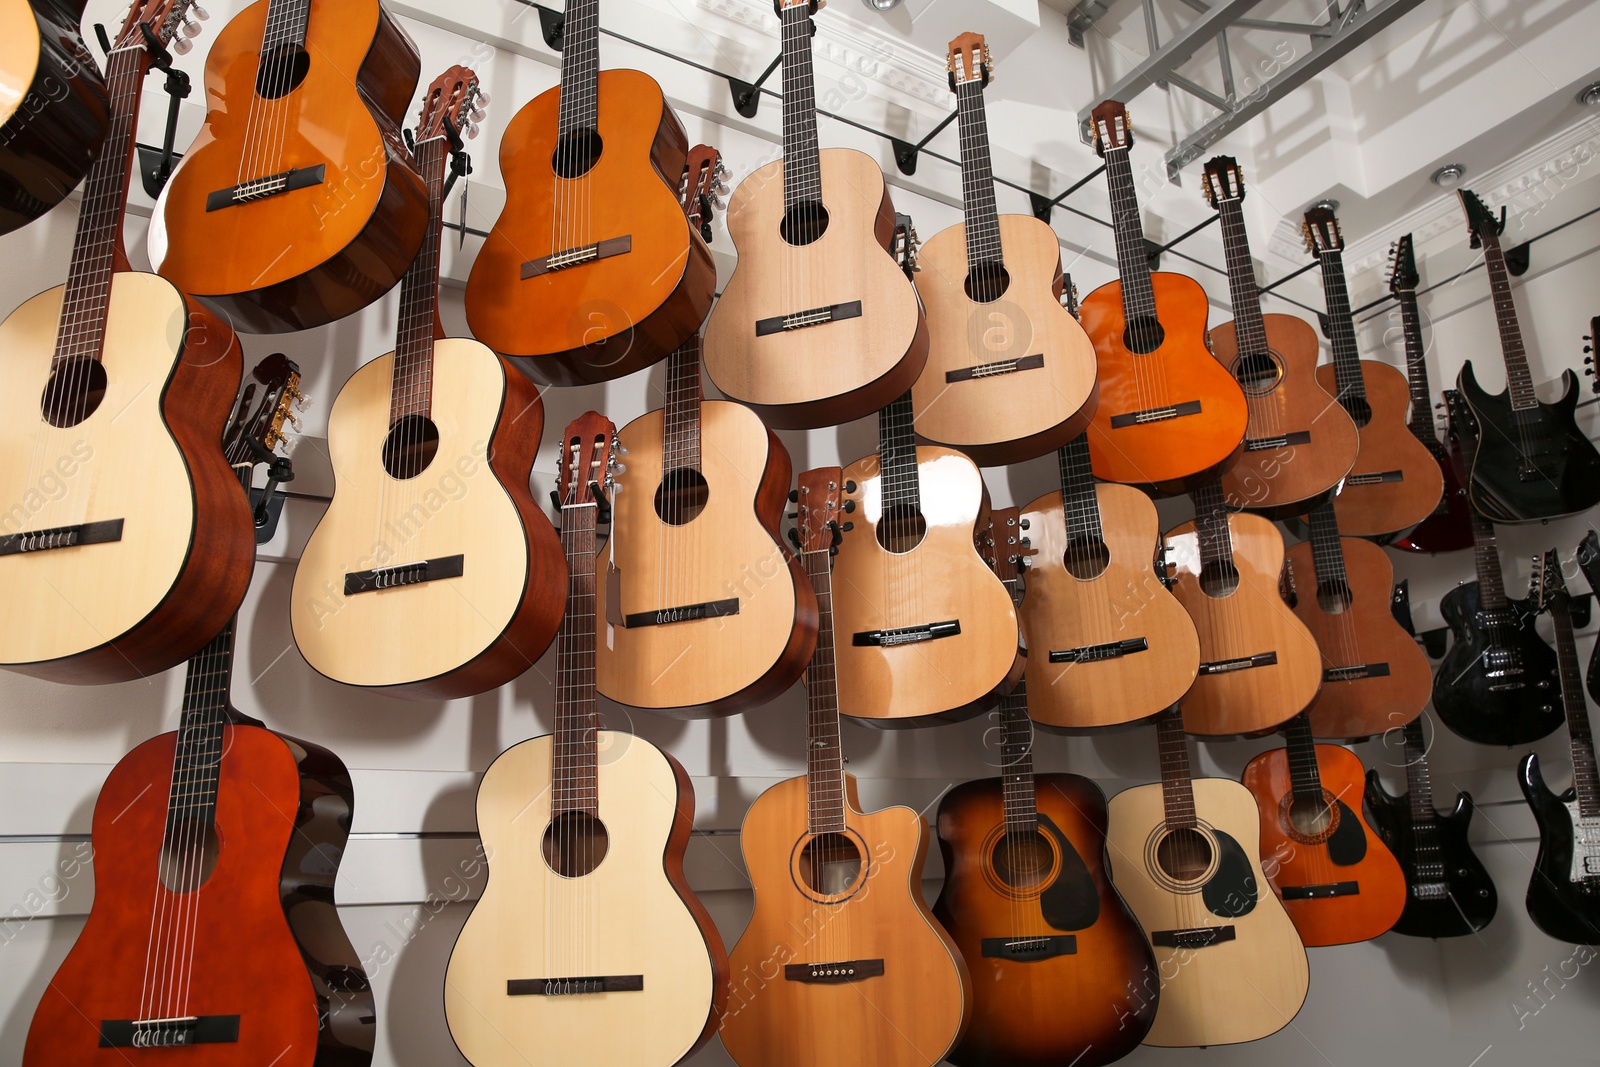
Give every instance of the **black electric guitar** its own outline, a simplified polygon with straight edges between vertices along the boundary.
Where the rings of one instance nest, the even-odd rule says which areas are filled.
[[[1591,528],[1585,536],[1577,551],[1577,562],[1591,588],[1596,594],[1600,594],[1600,534]],[[1600,702],[1600,641],[1592,651],[1587,673],[1586,682],[1587,689],[1591,697]]]

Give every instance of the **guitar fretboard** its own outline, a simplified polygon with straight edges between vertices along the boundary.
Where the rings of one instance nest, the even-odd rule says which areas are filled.
[[[1326,304],[1339,398],[1348,408],[1353,400],[1365,400],[1365,391],[1360,362],[1360,355],[1341,250],[1331,249],[1318,253]]]
[[[1343,544],[1332,500],[1310,511],[1309,520],[1314,566],[1319,585],[1328,588],[1345,588],[1348,583]]]
[[[1573,771],[1573,780],[1581,814],[1587,818],[1600,816],[1600,785],[1590,723],[1570,612],[1570,603],[1563,599],[1562,603],[1551,610],[1564,704],[1567,718]]]
[[[1402,726],[1409,803],[1413,826],[1432,825],[1435,821],[1435,809],[1422,716]]]
[[[440,265],[440,238],[446,165],[449,154],[448,139],[438,135],[416,144],[416,161],[429,193],[429,221],[422,248],[402,279],[399,316],[390,401],[390,427],[408,414],[430,418]]]
[[[914,409],[911,392],[907,391],[879,412],[879,458],[884,507],[920,512],[920,490],[914,426]]]
[[[1030,835],[1037,827],[1037,801],[1033,754],[1034,729],[1028,711],[1025,680],[1019,680],[1014,689],[1002,699],[998,711],[1002,743],[1002,760],[1001,773],[1004,816],[1008,833]],[[1014,605],[1020,609],[1021,597],[1018,580],[1014,577],[1003,580]],[[1006,546],[1000,546],[999,551],[1010,551]]]
[[[975,78],[957,85],[958,116],[962,171],[966,245],[969,271],[977,272],[985,265],[1002,263],[1003,259],[997,207],[994,190],[990,145],[982,79]]]
[[[1250,250],[1241,199],[1222,199],[1216,204],[1220,219],[1235,327],[1237,358],[1265,355],[1269,350],[1261,304],[1261,298]]]
[[[1401,289],[1394,292],[1401,315],[1402,331],[1406,356],[1407,379],[1412,408],[1408,426],[1414,436],[1426,446],[1437,460],[1443,458],[1443,449],[1434,430],[1432,419],[1432,394],[1426,362],[1426,353],[1422,334],[1420,313],[1415,289]]]
[[[1121,284],[1125,319],[1129,322],[1144,319],[1154,319],[1157,315],[1147,248],[1143,232],[1141,214],[1131,167],[1130,148],[1108,148],[1104,154]]]
[[[1095,543],[1103,540],[1103,529],[1086,433],[1081,434],[1058,449],[1058,462],[1062,493],[1064,517],[1069,541]]]
[[[1498,235],[1486,234],[1482,238],[1498,328],[1500,335],[1512,409],[1518,411],[1536,408],[1538,404],[1523,342],[1510,282],[1510,275]]]
[[[809,830],[811,834],[842,832],[846,829],[846,802],[838,704],[831,588],[831,553],[824,550],[802,552],[802,561],[818,601],[819,627],[817,644],[806,673],[807,699],[807,774]]]
[[[552,784],[552,816],[576,811],[597,815],[597,733],[599,726],[595,679],[596,626],[595,575],[597,506],[592,503],[563,506],[561,538],[570,572],[566,612],[557,637],[556,706]]]
[[[235,642],[235,623],[233,619],[206,647],[189,661],[174,757],[167,812],[166,831],[168,845],[178,845],[195,840],[194,826],[209,827],[214,819],[226,727],[230,719],[228,707]]]
[[[812,44],[814,25],[807,0],[787,1],[781,11],[783,64],[783,137],[785,204],[788,208],[822,201]]]
[[[286,45],[300,46],[305,43],[311,4],[312,0],[269,0],[262,45],[262,54],[270,54],[273,49]]]
[[[1308,715],[1303,711],[1283,726],[1282,731],[1285,740],[1287,762],[1290,774],[1292,792],[1296,798],[1321,802],[1323,792],[1316,752],[1316,747]]]
[[[1198,487],[1190,493],[1196,508],[1195,524],[1202,565],[1232,564],[1234,555],[1231,532],[1224,492],[1220,481],[1212,481]]]
[[[701,339],[697,332],[669,357],[667,363],[663,420],[663,464],[665,470],[699,470],[701,463],[701,416],[703,396],[701,381]]]
[[[1188,741],[1182,722],[1181,710],[1176,705],[1157,718],[1159,756],[1165,820],[1170,828],[1192,828],[1197,824]]]
[[[561,86],[558,111],[558,133],[563,136],[582,130],[595,130],[598,125],[599,28],[599,0],[568,0],[565,10],[562,38]]]

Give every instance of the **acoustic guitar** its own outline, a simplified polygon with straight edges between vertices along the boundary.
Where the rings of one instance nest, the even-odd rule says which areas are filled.
[[[1183,696],[1196,681],[1200,649],[1193,621],[1159,577],[1155,562],[1161,547],[1157,512],[1149,497],[1136,488],[1094,481],[1088,439],[1082,434],[1057,450],[1061,490],[1034,500],[1023,509],[1022,521],[1036,545],[1019,614],[1026,640],[1025,674],[1031,689],[1028,713],[1039,724],[1058,729],[1084,729],[1134,722],[1159,714]]]
[[[931,341],[927,362],[913,389],[918,433],[926,440],[962,450],[982,465],[1003,465],[1029,459],[1060,447],[1086,427],[1097,401],[1095,350],[1079,323],[1062,305],[1065,281],[1058,238],[1049,225],[1031,216],[997,214],[984,96],[994,68],[982,35],[967,32],[950,43],[949,80],[958,102],[965,221],[935,234],[921,249],[916,287],[926,306]]]
[[[1128,1009],[1159,996],[1154,1025],[1144,1039],[1146,1046],[1177,1047],[1224,1045],[1261,1039],[1287,1026],[1305,1002],[1309,984],[1308,963],[1303,945],[1280,900],[1265,889],[1267,881],[1258,853],[1258,819],[1253,798],[1238,782],[1220,778],[1191,779],[1189,752],[1180,710],[1175,707],[1158,719],[1161,783],[1123,790],[1109,804],[1109,854],[1114,884],[1142,925],[1154,948],[1156,968],[1127,991]]]
[[[500,165],[507,200],[472,266],[466,291],[466,315],[473,334],[510,359],[536,382],[575,385],[612,380],[659,361],[697,332],[711,305],[717,277],[710,252],[699,233],[686,224],[675,195],[688,144],[684,129],[655,81],[638,70],[600,70],[598,0],[572,0],[564,10],[560,84],[526,104],[509,123],[501,143]]]
[[[1360,451],[1335,500],[1340,529],[1348,536],[1387,541],[1419,524],[1435,512],[1443,496],[1443,479],[1437,458],[1412,431],[1407,409],[1411,401],[1410,384],[1400,372],[1384,362],[1361,359],[1342,257],[1345,239],[1333,210],[1318,206],[1306,212],[1303,227],[1305,246],[1320,264],[1334,362],[1317,368],[1318,380],[1335,395],[1359,428]]]
[[[844,473],[832,466],[800,475],[797,510],[801,558],[819,606],[819,636],[807,677],[807,773],[767,789],[750,808],[741,831],[741,846],[755,896],[755,911],[730,956],[734,992],[719,1029],[725,1050],[742,1067],[931,1067],[945,1058],[967,1025],[973,998],[962,956],[923,902],[922,881],[929,831],[921,815],[907,806],[861,813],[854,776],[843,771],[830,564],[839,547],[844,501]]]
[[[1095,474],[1104,480],[1176,492],[1221,475],[1242,452],[1250,413],[1240,383],[1206,349],[1208,301],[1199,284],[1187,276],[1151,270],[1131,164],[1132,131],[1124,105],[1110,100],[1095,109],[1092,120],[1096,149],[1105,161],[1120,276],[1091,292],[1081,305],[1081,321],[1097,351],[1100,399],[1088,433]]]
[[[1392,929],[1408,900],[1407,881],[1394,856],[1361,817],[1364,771],[1359,759],[1344,747],[1314,743],[1308,717],[1300,714],[1283,728],[1285,747],[1258,754],[1244,769],[1242,782],[1255,797],[1259,809],[1262,861],[1275,894],[1281,899],[1307,947],[1364,942]]]
[[[209,1065],[257,1063],[291,1067],[337,1064],[366,1067],[377,1035],[371,987],[336,913],[335,883],[353,812],[351,776],[336,755],[320,746],[278,734],[236,711],[229,701],[236,640],[235,621],[231,621],[189,662],[178,729],[146,740],[114,766],[97,796],[92,829],[94,900],[82,932],[46,988],[31,1021],[21,1061],[27,1067],[145,1063],[163,1059]],[[231,491],[243,501],[253,466],[277,445],[300,375],[283,356],[272,356],[255,372],[261,398],[253,407],[246,401],[258,386],[248,386],[224,445],[239,475]]]
[[[221,630],[243,600],[255,558],[251,512],[218,445],[241,379],[242,355],[236,336],[221,320],[158,276],[130,270],[121,236],[143,78],[152,60],[144,34],[164,48],[192,8],[192,0],[136,0],[118,32],[108,60],[110,130],[86,182],[66,283],[30,298],[0,323],[0,352],[6,364],[6,388],[0,400],[0,501],[0,583],[13,603],[29,606],[0,617],[0,666],[59,681],[95,684],[149,676],[187,660]]]
[[[1107,810],[1104,794],[1094,782],[1076,774],[1035,774],[1026,685],[1022,681],[1000,703],[1001,776],[958,785],[941,798],[936,823],[946,876],[933,912],[953,938],[973,975],[973,1021],[948,1060],[959,1067],[983,1067],[998,1063],[1035,1067],[1070,1063],[1093,1067],[1122,1058],[1139,1044],[1155,1018],[1156,997],[1125,1004],[1128,991],[1155,971],[1155,959],[1139,925],[1109,880],[1106,847]],[[1016,508],[996,510],[984,544],[998,576],[1020,604],[1023,569],[1033,557]]]
[[[1203,176],[1204,193],[1220,220],[1234,319],[1209,330],[1211,352],[1232,374],[1244,392],[1249,416],[1242,455],[1223,475],[1221,484],[1230,505],[1274,518],[1300,515],[1333,492],[1354,464],[1360,444],[1354,422],[1316,377],[1320,346],[1314,329],[1301,318],[1280,314],[1264,315],[1243,213],[1245,181],[1235,158],[1219,155],[1206,163]],[[1190,733],[1197,733],[1193,720],[1193,701],[1185,705],[1186,725]]]
[[[320,326],[360,310],[390,291],[416,257],[428,226],[428,195],[400,137],[404,115],[417,87],[421,65],[416,45],[377,0],[256,0],[227,23],[206,60],[207,121],[163,190],[152,217],[147,248],[156,270],[251,333],[290,332]]]
[[[1490,394],[1479,384],[1470,359],[1463,366],[1456,381],[1480,428],[1480,442],[1467,485],[1475,509],[1496,523],[1528,523],[1581,513],[1600,503],[1600,453],[1575,423],[1579,389],[1578,376],[1569,369],[1561,372],[1562,395],[1555,403],[1541,402],[1535,392],[1500,239],[1505,223],[1505,208],[1498,218],[1469,190],[1458,190],[1468,222],[1472,247],[1484,252],[1508,385],[1502,393]]]
[[[431,220],[423,249],[403,280],[396,349],[361,367],[340,392],[329,417],[329,449],[337,482],[332,502],[307,543],[297,567],[290,611],[295,640],[310,666],[334,680],[416,698],[445,699],[485,692],[515,679],[545,652],[562,620],[564,563],[555,532],[530,495],[529,478],[543,427],[543,407],[536,388],[474,339],[444,339],[437,312],[442,209],[448,159],[460,147],[459,132],[480,101],[477,76],[459,65],[436,78],[425,94],[416,134],[417,163],[428,185]]]
[[[584,1063],[669,1067],[685,1059],[710,1038],[728,995],[727,959],[717,930],[684,879],[683,859],[693,822],[694,792],[681,764],[640,737],[600,728],[594,673],[596,532],[613,485],[615,427],[591,411],[569,425],[560,445],[561,537],[570,574],[567,610],[558,641],[555,733],[520,742],[497,757],[482,777],[476,805],[479,832],[492,869],[484,893],[471,912],[449,957],[444,988],[446,1021],[459,1051],[475,1067],[551,1067]]]
[[[63,200],[86,175],[105,136],[109,119],[106,86],[97,64],[83,42],[79,29],[87,0],[5,0],[0,5],[0,234],[8,233],[41,216]]]
[[[838,425],[872,414],[912,387],[928,360],[929,334],[920,300],[891,253],[896,222],[894,209],[879,166],[868,155],[848,149],[819,150],[811,37],[820,0],[776,0],[783,27],[783,158],[753,171],[735,190],[727,214],[728,228],[738,250],[738,262],[705,328],[705,363],[712,382],[729,398],[752,406],[769,426],[797,429]]]

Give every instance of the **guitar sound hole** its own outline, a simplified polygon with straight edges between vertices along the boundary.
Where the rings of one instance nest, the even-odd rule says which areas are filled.
[[[896,505],[884,511],[877,528],[877,540],[887,552],[899,554],[913,550],[922,542],[927,530],[926,520],[919,511],[907,505]]]
[[[1372,415],[1370,403],[1363,397],[1345,395],[1340,397],[1340,402],[1356,425],[1358,429],[1363,428],[1370,422]]]
[[[552,166],[556,174],[563,179],[575,179],[584,176],[598,163],[603,151],[603,142],[596,129],[582,128],[568,133],[560,138],[552,159]]]
[[[691,468],[679,468],[667,472],[655,495],[654,504],[656,513],[663,523],[675,526],[687,525],[701,514],[708,502],[709,488],[700,472]]]
[[[309,55],[302,47],[292,44],[282,44],[261,56],[256,84],[256,94],[265,99],[278,99],[294,91],[303,81],[309,69]]]
[[[428,468],[437,452],[439,440],[438,429],[432,421],[422,416],[413,414],[402,417],[391,429],[383,447],[383,465],[391,477],[400,480],[414,478]]]
[[[542,853],[547,864],[557,875],[568,878],[582,877],[591,873],[600,865],[607,853],[609,841],[605,826],[596,816],[582,811],[563,813],[555,818],[546,829],[542,843]]]
[[[1236,361],[1233,371],[1236,380],[1248,395],[1261,396],[1271,391],[1283,378],[1283,368],[1276,355],[1270,352],[1247,354]]]
[[[1046,839],[1037,830],[1027,834],[1008,832],[996,841],[991,859],[995,873],[1004,884],[1012,889],[1025,890],[1036,888],[1046,883],[1054,864],[1053,853]]]
[[[1164,329],[1156,318],[1148,316],[1131,319],[1127,322],[1124,333],[1124,345],[1130,351],[1137,354],[1148,354],[1159,348],[1164,341]]]
[[[1011,277],[1002,264],[994,262],[979,262],[968,275],[965,282],[965,290],[969,298],[976,302],[985,303],[999,299],[1009,289]]]
[[[1230,561],[1218,561],[1203,565],[1199,580],[1203,592],[1213,598],[1220,599],[1232,595],[1237,589],[1240,583],[1240,576],[1235,564]]]
[[[46,422],[55,427],[64,428],[78,425],[95,413],[104,398],[108,380],[104,367],[96,360],[81,357],[64,363],[51,375],[44,392],[41,405],[42,415]]]
[[[159,878],[169,892],[180,894],[196,891],[207,882],[217,866],[221,843],[213,823],[208,823],[203,829],[192,821],[177,823],[168,833],[160,854]]]
[[[788,209],[780,226],[781,237],[790,245],[803,246],[814,242],[823,236],[829,225],[829,214],[821,201],[805,201],[796,204]]]
[[[1292,827],[1301,834],[1307,837],[1316,837],[1324,833],[1331,827],[1333,820],[1332,810],[1325,800],[1306,797],[1296,797],[1291,802],[1288,809],[1288,817]]]
[[[1110,562],[1109,549],[1102,540],[1097,539],[1092,541],[1078,540],[1069,540],[1063,559],[1066,570],[1075,578],[1081,580],[1092,580],[1104,573]]]
[[[1353,600],[1348,584],[1344,582],[1319,582],[1316,593],[1319,606],[1324,613],[1332,615],[1342,614],[1349,609]]]
[[[1212,860],[1212,846],[1208,838],[1198,830],[1191,828],[1171,829],[1157,846],[1156,859],[1164,873],[1175,882],[1191,882],[1203,876],[1210,867]]]
[[[804,846],[800,856],[799,871],[808,889],[817,895],[832,896],[846,893],[854,886],[861,872],[862,856],[854,841],[847,835],[836,833],[825,833],[815,837]]]

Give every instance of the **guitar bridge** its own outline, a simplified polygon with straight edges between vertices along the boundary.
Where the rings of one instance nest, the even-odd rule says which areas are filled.
[[[1390,667],[1387,662],[1359,664],[1326,668],[1323,673],[1324,682],[1353,681],[1367,678],[1386,677],[1390,675]]]
[[[438,580],[462,576],[464,572],[464,555],[456,555],[391,567],[345,574],[344,594],[348,596],[427,583]]]
[[[806,964],[785,964],[785,980],[810,984],[844,984],[867,978],[882,976],[884,972],[884,961],[880,958]]]
[[[1346,486],[1363,486],[1390,483],[1397,483],[1403,481],[1403,471],[1396,470],[1376,472],[1349,475],[1345,480]]]
[[[712,618],[739,615],[740,601],[736,598],[625,615],[623,622],[624,628],[631,629]]]
[[[1246,657],[1237,657],[1232,659],[1202,663],[1199,667],[1199,674],[1203,676],[1229,673],[1278,664],[1276,651],[1271,651]]]
[[[643,975],[616,975],[610,976],[560,977],[507,980],[507,996],[564,996],[619,992],[642,991],[644,987]]]
[[[1044,364],[1044,354],[1035,354],[1014,359],[997,361],[948,371],[945,377],[948,384],[1003,375],[1025,370],[1042,368]]]
[[[1327,899],[1355,895],[1359,895],[1359,883],[1355,881],[1345,881],[1345,882],[1291,886],[1280,886],[1283,900],[1310,900]]]
[[[211,192],[207,197],[206,212],[210,212],[322,184],[325,180],[326,164],[319,164],[312,167],[291,169],[271,175],[246,181],[231,187]]]
[[[1152,944],[1157,947],[1192,949],[1205,947],[1235,940],[1236,936],[1235,928],[1230,925],[1152,931],[1150,936]]]
[[[0,536],[0,556],[22,554],[95,544],[121,541],[124,519],[114,519]]]
[[[981,955],[986,958],[998,958],[1021,962],[1034,962],[1076,953],[1076,937],[1072,935],[1052,935],[1048,936],[1009,938],[983,938],[981,942]]]
[[[241,1016],[235,1015],[173,1017],[169,1018],[133,1020],[103,1020],[100,1026],[99,1048],[166,1048],[208,1044],[237,1043]]]
[[[1115,415],[1110,420],[1111,428],[1117,429],[1166,421],[1182,417],[1200,414],[1203,408],[1199,399],[1168,406]]]
[[[852,643],[856,647],[893,647],[955,636],[961,633],[960,622],[955,620],[905,627],[854,633]]]
[[[632,246],[631,234],[595,243],[564,250],[548,256],[524,262],[520,269],[521,280],[526,280],[539,276],[617,256],[631,252]]]
[[[1109,660],[1148,650],[1148,642],[1146,638],[1140,637],[1120,641],[1069,649],[1049,651],[1048,658],[1049,663],[1083,663]]]
[[[758,320],[756,324],[756,336],[761,337],[858,317],[862,316],[862,302],[856,301],[814,308],[788,315]]]
[[[1261,438],[1247,438],[1244,443],[1245,451],[1252,452],[1273,450],[1294,445],[1309,444],[1311,440],[1311,435],[1309,431],[1295,431],[1276,436]]]

